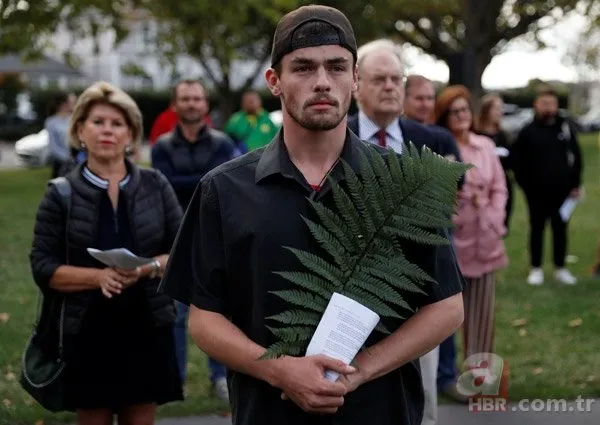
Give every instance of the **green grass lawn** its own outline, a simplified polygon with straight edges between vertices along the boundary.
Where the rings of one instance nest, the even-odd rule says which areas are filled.
[[[510,267],[501,274],[497,288],[496,353],[508,360],[510,367],[510,397],[514,399],[529,398],[567,398],[600,396],[600,344],[597,337],[600,326],[600,281],[591,278],[590,268],[594,261],[596,245],[600,235],[600,222],[596,216],[600,211],[600,160],[596,136],[582,137],[584,154],[586,199],[576,210],[571,222],[569,253],[580,258],[571,268],[581,280],[577,286],[565,287],[549,280],[541,287],[531,287],[525,283],[527,271],[527,218],[523,200],[519,191],[507,244],[511,262]],[[53,415],[36,406],[20,388],[18,381],[21,354],[30,331],[36,308],[36,288],[30,276],[28,256],[35,213],[44,189],[49,170],[0,171],[0,425],[33,424],[40,419],[48,424],[73,420],[71,415]],[[159,410],[161,416],[176,416],[220,411],[225,407],[213,397],[207,378],[205,355],[191,346],[188,382],[186,386],[186,401],[165,406]],[[547,276],[551,276],[550,232],[547,231],[545,256]],[[522,326],[513,326],[519,318],[527,322]],[[572,326],[575,319],[581,319],[579,326]]]

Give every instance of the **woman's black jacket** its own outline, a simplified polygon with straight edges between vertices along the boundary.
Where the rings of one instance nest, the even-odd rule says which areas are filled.
[[[59,293],[49,287],[49,281],[58,267],[65,264],[68,249],[69,265],[81,267],[94,267],[96,263],[86,250],[97,241],[98,215],[100,201],[105,190],[89,183],[82,175],[82,163],[66,176],[71,186],[71,199],[70,214],[67,220],[61,196],[53,185],[49,185],[37,211],[30,260],[34,280],[45,296],[37,334],[49,344],[55,346],[62,310],[64,339],[77,335],[94,290],[71,293]],[[182,210],[166,177],[156,170],[142,169],[127,161],[130,180],[122,189],[133,237],[133,253],[139,256],[149,258],[169,252],[176,236],[182,216]],[[136,285],[144,285],[148,303],[156,327],[171,325],[175,318],[173,299],[157,291],[159,279],[141,279]],[[66,222],[69,227],[65,233]]]

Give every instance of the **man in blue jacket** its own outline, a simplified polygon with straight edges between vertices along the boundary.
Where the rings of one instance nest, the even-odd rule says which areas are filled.
[[[152,166],[162,172],[172,185],[182,208],[185,211],[202,177],[212,169],[241,154],[234,143],[226,134],[208,127],[204,119],[208,112],[208,99],[202,83],[197,80],[183,80],[174,87],[172,95],[174,108],[179,118],[174,130],[159,137],[152,149]],[[175,328],[176,349],[182,381],[185,377],[187,350],[187,338],[186,325],[189,307],[177,301],[177,317]],[[217,362],[209,358],[210,378],[218,398],[228,401],[228,391],[225,368]]]

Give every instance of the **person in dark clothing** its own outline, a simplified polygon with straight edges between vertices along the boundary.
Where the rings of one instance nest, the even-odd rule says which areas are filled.
[[[156,171],[141,169],[126,159],[126,150],[140,142],[142,130],[141,114],[136,104],[126,93],[107,83],[97,83],[83,92],[75,108],[69,131],[71,143],[86,150],[88,159],[65,176],[71,187],[71,207],[67,212],[62,208],[61,196],[52,184],[46,192],[37,213],[30,259],[33,276],[36,283],[44,293],[44,300],[54,300],[52,305],[63,305],[48,320],[63,330],[65,354],[65,402],[67,410],[76,412],[78,425],[112,425],[115,413],[120,423],[139,425],[153,423],[157,405],[183,399],[183,392],[176,361],[173,333],[175,314],[174,301],[169,297],[156,291],[183,214],[172,189],[165,177]],[[138,256],[150,259],[148,264],[128,270],[105,266],[88,253],[87,248],[101,249],[126,248]],[[51,340],[42,343],[44,347],[57,346]]]
[[[67,134],[70,118],[76,101],[76,97],[73,93],[61,92],[54,96],[48,106],[48,118],[45,120],[44,127],[48,134],[48,147],[52,165],[52,178],[58,177],[63,166],[69,159],[69,147]]]
[[[388,155],[379,147],[370,148],[347,128],[347,114],[358,79],[356,71],[356,43],[351,24],[339,10],[325,6],[311,5],[296,9],[280,19],[275,32],[270,67],[265,76],[271,93],[282,100],[283,128],[271,143],[214,169],[203,178],[186,213],[161,289],[183,302],[190,303],[189,333],[201,349],[226,364],[229,372],[234,425],[301,425],[338,424],[419,425],[423,408],[423,390],[416,358],[431,349],[455,330],[462,321],[461,277],[451,248],[407,244],[403,248],[418,265],[440,280],[413,300],[418,309],[406,322],[394,323],[395,332],[383,340],[373,334],[364,351],[354,359],[357,370],[325,355],[296,357],[285,356],[275,360],[257,360],[275,339],[268,329],[268,318],[288,305],[269,293],[276,288],[292,288],[286,280],[272,271],[297,269],[301,265],[295,257],[282,251],[282,245],[310,251],[316,247],[302,218],[310,211],[308,197],[331,206],[333,201],[331,185],[326,176],[340,182],[343,177],[343,159],[356,171],[361,157],[377,149],[379,154]],[[324,370],[336,371],[345,376],[336,382],[326,381]]]
[[[565,284],[575,284],[577,280],[565,266],[565,258],[567,250],[567,221],[563,221],[559,211],[564,202],[569,198],[578,198],[580,194],[582,167],[582,157],[575,129],[569,121],[558,113],[558,98],[552,90],[542,90],[535,99],[535,119],[522,129],[511,149],[511,160],[516,180],[523,191],[529,208],[530,234],[529,248],[531,269],[528,278],[528,284],[541,285],[544,281],[542,262],[543,235],[546,223],[550,218],[553,235],[555,278]]]
[[[403,113],[406,118],[413,120],[439,133],[440,142],[438,142],[441,146],[439,153],[449,159],[461,162],[460,152],[457,144],[452,135],[446,128],[433,124],[433,114],[435,103],[435,88],[432,81],[420,75],[410,75],[406,78],[405,87],[405,94],[403,106]],[[462,186],[465,180],[461,180],[458,186]]]
[[[208,112],[208,100],[203,86],[199,80],[182,80],[173,89],[173,106],[179,119],[173,131],[159,137],[151,152],[152,167],[161,171],[167,178],[174,189],[182,209],[186,209],[201,178],[213,168],[241,155],[235,143],[226,134],[211,128],[206,123],[205,118]],[[175,326],[175,336],[181,379],[185,380],[187,349],[187,338],[186,325],[188,313],[187,306],[177,302],[177,320]],[[217,397],[227,402],[228,396],[225,368],[209,356],[210,379]]]
[[[508,235],[510,219],[512,214],[513,204],[513,179],[511,170],[510,141],[507,133],[500,128],[500,124],[502,119],[504,104],[502,98],[496,94],[491,93],[484,96],[481,101],[479,115],[476,121],[476,133],[486,136],[493,140],[497,148],[496,150],[498,155],[506,177],[506,184],[508,192],[508,197],[506,205],[506,210],[505,225],[507,229],[507,233],[505,237]]]

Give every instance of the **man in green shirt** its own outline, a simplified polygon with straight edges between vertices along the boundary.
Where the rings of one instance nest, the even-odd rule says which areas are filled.
[[[235,140],[237,144],[243,146],[248,152],[268,144],[273,138],[280,128],[272,122],[267,111],[262,108],[262,102],[258,93],[254,91],[248,91],[243,94],[242,101],[241,110],[232,115],[226,124],[224,131]]]

